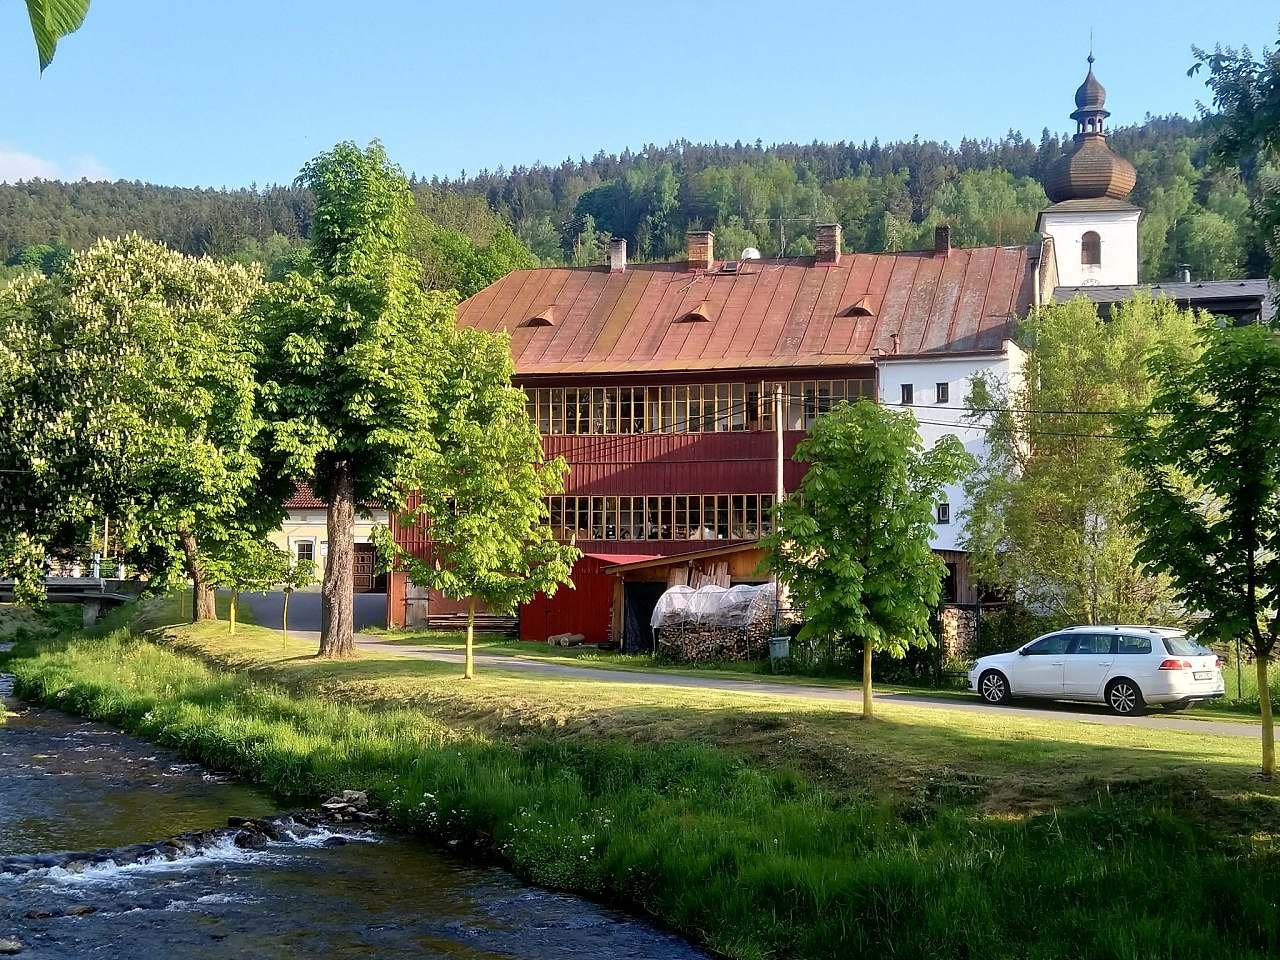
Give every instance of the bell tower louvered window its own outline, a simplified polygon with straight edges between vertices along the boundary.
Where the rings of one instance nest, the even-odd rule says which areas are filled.
[[[1101,265],[1101,237],[1096,231],[1086,231],[1081,238],[1081,265],[1092,266]]]

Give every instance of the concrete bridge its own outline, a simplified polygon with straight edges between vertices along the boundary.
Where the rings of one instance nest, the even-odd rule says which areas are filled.
[[[83,624],[90,627],[97,620],[104,608],[121,604],[137,598],[144,585],[140,580],[124,579],[55,576],[44,579],[48,601],[56,603],[76,603],[82,605]],[[14,581],[10,579],[0,579],[0,602],[11,602],[14,597]]]

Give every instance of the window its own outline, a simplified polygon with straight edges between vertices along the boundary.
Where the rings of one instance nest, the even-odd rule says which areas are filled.
[[[295,543],[296,555],[299,561],[315,561],[315,543],[311,540],[300,540]]]
[[[1150,654],[1152,650],[1151,639],[1147,637],[1124,635],[1117,636],[1116,653],[1122,655],[1135,655]]]
[[[1086,231],[1081,238],[1081,265],[1101,265],[1101,237],[1096,231]]]
[[[949,382],[938,382],[936,385],[936,403],[943,404],[949,402]]]
[[[1068,634],[1058,634],[1045,637],[1035,642],[1025,649],[1026,655],[1037,656],[1053,656],[1065,654],[1072,640],[1072,636]]]
[[[913,384],[907,383],[901,384],[901,405],[909,406],[914,404],[914,399]]]
[[[1101,634],[1085,634],[1077,637],[1075,647],[1072,652],[1076,655],[1104,655],[1111,656],[1113,646],[1113,635]]]
[[[950,524],[951,520],[951,509],[950,504],[946,502],[938,503],[936,510],[937,524],[942,525]]]
[[[1213,655],[1213,650],[1193,640],[1183,633],[1174,635],[1164,635],[1163,641],[1168,653],[1175,656],[1202,656]]]

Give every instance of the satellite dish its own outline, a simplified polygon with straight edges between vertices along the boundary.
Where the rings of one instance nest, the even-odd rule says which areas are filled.
[[[740,258],[742,260],[757,260],[762,259],[760,251],[754,247],[746,247],[742,252]]]

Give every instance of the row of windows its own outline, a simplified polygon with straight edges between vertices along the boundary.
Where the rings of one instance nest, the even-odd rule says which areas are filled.
[[[615,496],[560,496],[549,498],[550,523],[556,536],[563,540],[710,540],[751,539],[768,534],[772,528],[773,495],[760,494],[715,495]]]
[[[774,429],[775,382],[754,382],[642,387],[526,387],[528,413],[543,435],[571,434],[704,433]],[[874,397],[873,379],[791,381],[783,384],[783,426],[789,430],[809,430],[817,416],[846,401]]]
[[[1087,655],[1133,655],[1148,654],[1153,651],[1150,637],[1124,635],[1096,634],[1054,634],[1037,641],[1026,649],[1026,654],[1036,656]]]
[[[950,402],[949,382],[936,382],[933,402],[937,404],[945,404]],[[901,386],[901,404],[905,406],[915,406],[914,384],[904,382]]]

